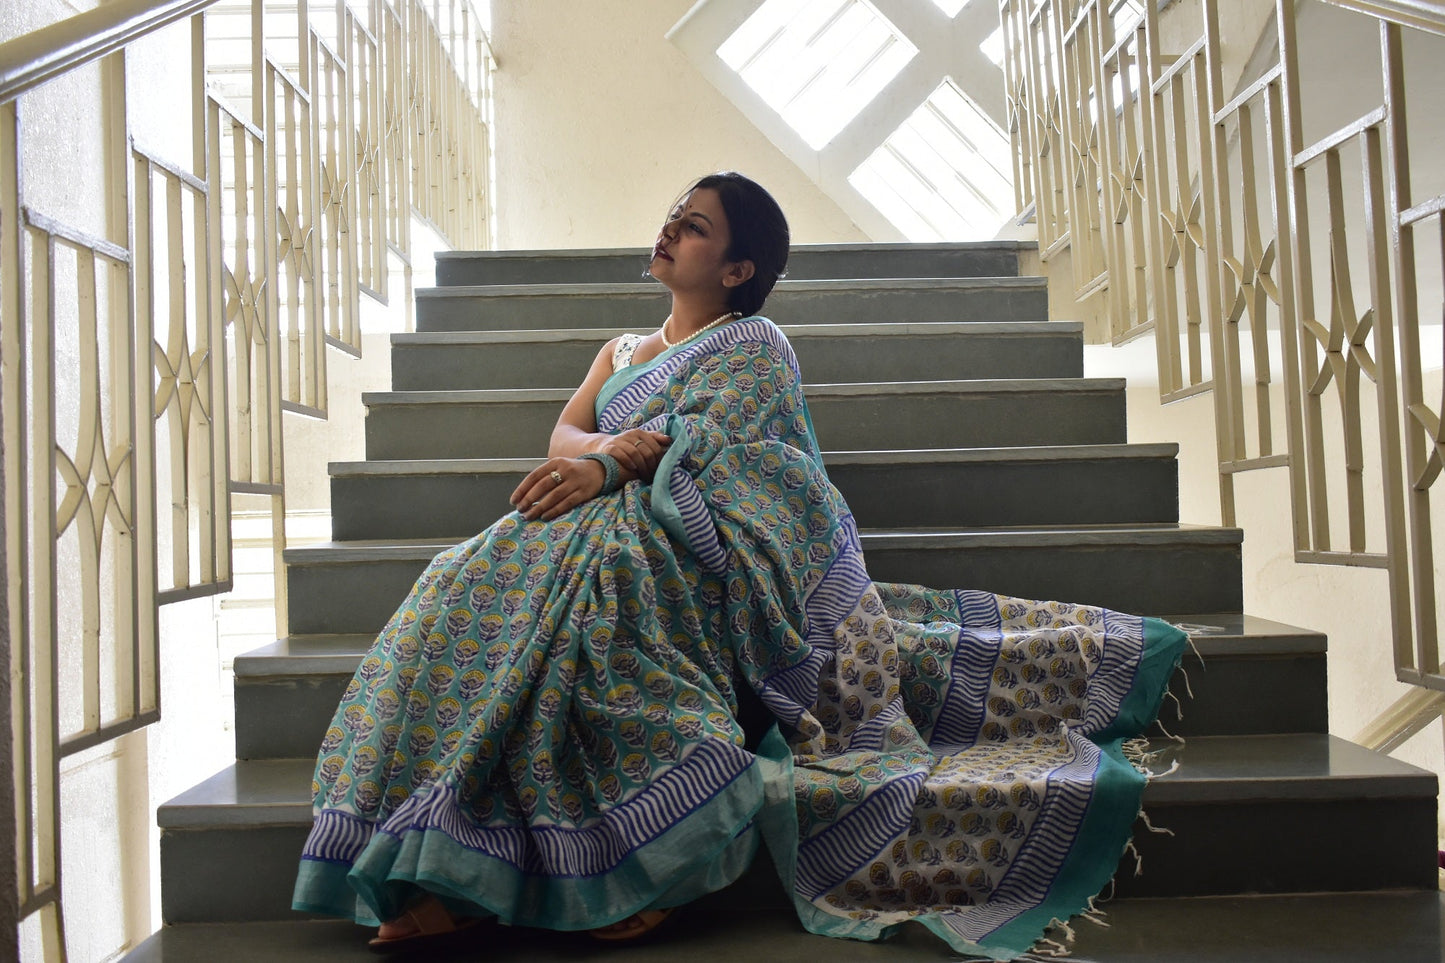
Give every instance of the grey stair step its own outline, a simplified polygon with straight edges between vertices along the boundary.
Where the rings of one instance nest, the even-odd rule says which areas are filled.
[[[1170,616],[1170,621],[1190,623],[1199,657],[1189,654],[1171,686],[1179,704],[1167,699],[1162,716],[1167,732],[1185,736],[1326,731],[1325,638],[1319,634],[1249,616],[1233,615]],[[288,637],[239,656],[234,660],[237,758],[312,758],[356,667],[375,639],[373,632],[347,635]]]
[[[1169,615],[1167,619],[1191,632],[1194,652],[1187,653],[1169,688],[1173,698],[1166,698],[1154,732],[1189,737],[1197,735],[1242,735],[1327,732],[1327,638],[1321,633],[1249,615],[1217,614]]]
[[[1125,443],[1126,439],[1124,380],[1109,378],[947,381],[862,384],[813,384],[805,389],[819,444],[825,450],[856,448],[862,440],[896,449],[961,448]],[[572,389],[506,389],[500,390],[364,392],[361,400],[367,407],[365,443],[367,459],[487,458],[540,456]]]
[[[1438,790],[1436,775],[1328,734],[1193,737],[1181,746],[1165,745],[1154,769],[1159,772],[1175,758],[1182,763],[1178,772],[1152,780],[1143,803],[1154,826],[1174,834],[1139,832],[1134,839],[1142,860],[1143,876],[1121,871],[1115,883],[1118,896],[1202,896],[1230,893],[1346,892],[1401,888],[1438,889],[1436,801]],[[1342,826],[1379,826],[1362,845],[1350,845],[1339,838]]]
[[[1184,763],[1179,771],[1150,782],[1143,803],[1155,826],[1174,829],[1176,836],[1136,833],[1145,873],[1132,876],[1133,858],[1126,855],[1117,885],[1120,896],[1226,895],[1256,892],[1349,891],[1436,887],[1434,806],[1437,789],[1435,775],[1326,734],[1267,736],[1198,736],[1174,752]],[[311,820],[310,784],[313,762],[304,760],[238,762],[160,807],[163,918],[169,923],[295,918],[288,905],[299,854]],[[1340,845],[1336,836],[1345,826],[1388,826],[1366,845]],[[752,873],[720,895],[749,902]],[[1239,858],[1219,859],[1225,846]]]
[[[364,654],[374,641],[375,632],[332,636],[295,636],[282,639],[234,658],[234,671],[236,759],[244,760],[313,758],[347,684]]]
[[[851,278],[924,278],[995,277],[1018,276],[1019,252],[1038,249],[1035,242],[998,240],[994,241],[915,244],[885,242],[796,245],[790,249],[786,277],[795,280]],[[436,277],[438,286],[634,282],[647,270],[652,250],[646,247],[615,249],[588,249],[437,252]]]
[[[767,302],[765,314],[781,324],[961,321],[1048,321],[1046,280],[1039,278],[1003,277],[887,280],[780,280]],[[464,331],[595,327],[656,326],[666,317],[670,303],[665,289],[658,282],[605,284],[460,286],[418,289],[415,326],[418,331]]]
[[[875,580],[982,589],[1031,598],[1075,600],[1135,612],[1241,612],[1239,530],[1162,524],[1079,528],[863,531],[862,542],[870,573]],[[465,536],[450,539],[376,540],[325,543],[285,550],[291,634],[330,634],[378,631],[394,612],[426,565],[437,554]]]
[[[1178,484],[1177,445],[1114,445],[1104,444],[889,451],[843,451],[825,453],[825,466],[831,480],[844,495],[861,528],[907,527],[924,524],[956,527],[1165,523],[1178,521]]]
[[[1081,378],[1083,325],[1076,322],[935,322],[918,324],[828,324],[784,326],[806,379],[815,383],[1024,378]],[[424,332],[392,335],[392,386],[395,391],[548,387],[573,388],[581,382],[603,344],[631,328],[477,332]],[[635,329],[648,334],[656,323]]]
[[[1206,899],[1129,899],[1106,903],[1107,928],[1076,921],[1077,940],[1071,960],[1116,963],[1348,963],[1438,963],[1445,955],[1445,893],[1407,892],[1225,897]],[[804,932],[780,894],[748,915],[744,926],[718,894],[685,908],[684,926],[670,923],[647,940],[627,947],[627,963],[671,963],[678,960],[707,960],[719,963],[808,963],[836,959],[890,963],[932,963],[951,958],[939,940],[920,926],[905,926],[887,942],[843,944]],[[123,958],[124,963],[256,963],[329,963],[377,959],[364,945],[373,932],[347,922],[290,920],[261,923],[199,924],[165,927]],[[501,963],[573,963],[580,959],[619,960],[619,952],[580,935],[496,926],[449,949],[429,950],[426,958],[437,963],[474,963],[483,944],[487,960]]]
[[[1025,598],[1073,600],[1141,614],[1177,611],[1241,612],[1240,565],[1241,533],[1236,529],[1161,524],[1157,525],[990,529],[971,531],[864,531],[862,541],[869,571],[876,581],[896,581],[945,588],[977,588]]]
[[[312,820],[309,791],[313,761],[307,760],[237,762],[160,806],[156,816],[160,829],[161,899],[162,919],[168,923],[297,919],[299,915],[289,909],[300,854]]]
[[[860,526],[1080,524],[1164,522],[1177,521],[1177,445],[1165,444],[825,453],[825,463],[831,480],[842,491]],[[540,459],[451,459],[331,463],[332,532],[336,540],[414,537],[450,537],[461,531],[479,531],[511,509],[507,497]]]
[[[1398,891],[1378,893],[1252,896],[1199,899],[1122,899],[1105,905],[1109,928],[1078,924],[1073,960],[1118,963],[1362,963],[1368,961],[1415,963],[1445,959],[1445,895],[1437,891]]]

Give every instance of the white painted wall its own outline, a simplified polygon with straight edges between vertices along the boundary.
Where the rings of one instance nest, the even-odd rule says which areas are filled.
[[[695,178],[719,169],[735,169],[752,176],[772,192],[786,212],[796,242],[866,241],[866,235],[702,76],[663,35],[689,8],[690,0],[593,0],[584,4],[560,0],[493,0],[494,47],[500,66],[496,79],[497,200],[500,248],[575,248],[649,245],[672,201]]]

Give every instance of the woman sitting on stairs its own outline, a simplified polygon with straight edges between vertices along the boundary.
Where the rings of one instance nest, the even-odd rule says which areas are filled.
[[[789,228],[773,197],[745,176],[726,172],[698,180],[659,230],[649,272],[671,292],[672,312],[656,331],[606,344],[554,428],[549,458],[515,489],[512,511],[479,535],[436,556],[361,662],[321,746],[314,782],[315,822],[300,865],[294,907],[382,926],[374,945],[403,947],[486,920],[627,939],[648,932],[675,907],[736,881],[764,842],[807,930],[833,936],[875,940],[909,919],[929,927],[957,951],[1007,958],[1026,952],[1054,921],[1081,912],[1112,876],[1138,811],[1144,780],[1120,750],[1152,720],[1185,640],[1171,626],[1098,608],[871,582],[852,515],[826,474],[788,339],[758,311],[787,263]],[[748,733],[741,719],[751,704],[763,720]]]

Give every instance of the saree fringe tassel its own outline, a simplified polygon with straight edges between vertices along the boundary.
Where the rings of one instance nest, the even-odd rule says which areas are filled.
[[[1040,940],[1022,960],[1028,960],[1036,956],[1048,959],[1066,958],[1071,956],[1076,942],[1076,933],[1066,920],[1055,918],[1050,921],[1046,934],[1058,934]],[[1148,781],[1176,772],[1181,765],[1177,759],[1162,773],[1153,773],[1148,764],[1156,759],[1164,750],[1149,750],[1150,741],[1147,737],[1141,736],[1121,743],[1121,748],[1126,758]],[[1088,898],[1085,908],[1074,917],[1106,929],[1111,927],[1107,914],[1098,904],[1111,898],[1115,880],[1111,878],[1106,889]],[[1145,808],[1141,807],[1136,815],[1148,833],[1175,836],[1171,828],[1154,826]],[[1131,838],[1125,849],[1125,853],[1132,853],[1135,859],[1135,877],[1142,875],[1142,856]]]
[[[1085,919],[1097,926],[1101,928],[1111,928],[1107,913],[1096,905],[1097,897],[1090,897],[1087,910],[1080,914],[1081,918]]]
[[[1172,837],[1176,835],[1173,830],[1166,827],[1157,827],[1153,825],[1146,811],[1141,809],[1139,813],[1139,818],[1144,824],[1147,831],[1153,834],[1160,835],[1167,835]]]

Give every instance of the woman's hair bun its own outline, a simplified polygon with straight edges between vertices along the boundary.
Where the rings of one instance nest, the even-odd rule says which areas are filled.
[[[731,290],[729,307],[743,316],[756,315],[777,281],[784,276],[790,245],[790,230],[781,208],[767,190],[746,176],[734,171],[724,171],[701,177],[688,192],[704,188],[713,190],[717,193],[728,221],[731,242],[726,256],[731,261],[752,261],[755,273],[748,281]]]

